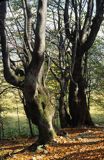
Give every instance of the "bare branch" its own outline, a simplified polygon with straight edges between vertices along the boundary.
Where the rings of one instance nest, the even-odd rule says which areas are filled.
[[[10,67],[10,62],[8,50],[7,45],[5,30],[5,25],[6,9],[6,1],[1,1],[0,4],[0,23],[1,21],[0,26],[0,33],[1,41],[2,55],[3,59],[4,73],[5,78],[7,82],[15,86],[20,87],[21,87],[21,81],[19,81],[18,77],[13,73]]]

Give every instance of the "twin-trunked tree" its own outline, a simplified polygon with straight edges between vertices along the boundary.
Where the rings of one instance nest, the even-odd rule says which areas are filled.
[[[73,126],[84,125],[93,125],[93,123],[90,116],[89,109],[88,104],[87,106],[86,91],[87,84],[86,79],[86,60],[88,56],[88,51],[91,47],[93,44],[99,30],[102,22],[104,19],[104,0],[90,0],[86,1],[82,0],[81,1],[73,0],[66,0],[65,3],[64,16],[64,20],[66,36],[69,41],[70,47],[71,52],[70,52],[72,64],[71,69],[71,78],[69,88],[69,108],[72,119],[72,122],[71,122]]]
[[[6,35],[5,23],[6,15],[6,6],[7,2],[5,1],[0,1],[0,39],[2,51],[3,62],[4,72],[4,76],[7,82],[17,87],[23,92],[24,98],[24,107],[27,117],[38,127],[39,133],[39,143],[42,144],[46,143],[48,141],[53,138],[55,134],[52,123],[52,119],[54,114],[54,109],[52,105],[51,104],[49,95],[44,85],[44,81],[43,77],[44,71],[44,62],[45,40],[46,19],[47,13],[47,0],[39,0],[38,2],[37,17],[35,33],[35,39],[34,44],[31,45],[31,38],[32,40],[31,29],[32,25],[31,20],[31,16],[32,16],[26,0],[24,0],[23,2],[22,0],[24,15],[25,20],[24,31],[24,37],[23,35],[24,43],[24,47],[22,55],[22,59],[24,70],[24,71],[20,69],[16,70],[14,63],[11,61],[7,44]],[[23,73],[24,77],[25,77],[23,81],[19,80],[18,75],[19,75]],[[17,73],[18,70],[18,74]]]

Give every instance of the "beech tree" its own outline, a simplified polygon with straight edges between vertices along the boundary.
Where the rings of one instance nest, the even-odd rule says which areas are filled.
[[[52,17],[49,17],[51,20],[52,27],[50,29],[49,27],[47,33],[48,31],[47,39],[51,39],[51,49],[50,47],[47,49],[50,54],[51,55],[47,55],[50,57],[50,64],[51,62],[50,70],[55,79],[55,80],[58,85],[57,93],[58,105],[57,109],[58,108],[60,123],[61,128],[64,128],[69,126],[70,120],[70,116],[68,115],[67,108],[68,103],[67,99],[68,85],[70,74],[68,71],[69,69],[70,55],[67,54],[68,42],[66,39],[65,34],[63,17],[64,13],[62,9],[64,5],[63,1],[61,0],[54,1],[54,0],[49,4],[48,14],[49,12],[51,16]]]
[[[24,33],[22,38],[24,43],[22,53],[18,53],[21,60],[23,69],[20,68],[16,68],[15,60],[14,63],[10,58],[9,47],[7,43],[6,29],[5,25],[6,15],[6,6],[7,2],[5,1],[0,1],[0,40],[2,52],[2,56],[4,72],[4,76],[7,82],[14,86],[15,86],[22,91],[24,98],[24,107],[27,117],[38,127],[39,133],[39,141],[38,139],[39,144],[43,144],[45,143],[54,137],[55,133],[52,123],[52,119],[54,115],[54,108],[51,103],[50,96],[48,92],[44,83],[44,77],[43,79],[44,69],[44,62],[45,40],[46,21],[47,11],[47,0],[39,0],[38,3],[37,16],[35,34],[35,39],[36,40],[32,41],[32,23],[31,18],[32,16],[30,8],[26,0],[23,0],[22,3],[23,10],[25,18]],[[20,75],[24,76],[23,80],[20,79]]]
[[[71,59],[72,63],[71,68],[71,77],[69,89],[69,108],[72,119],[72,124],[73,126],[84,125],[93,125],[89,111],[89,108],[87,104],[86,95],[86,86],[87,88],[86,78],[84,75],[84,60],[88,55],[88,51],[91,47],[93,44],[99,30],[102,22],[104,18],[104,0],[95,0],[97,1],[91,0],[86,1],[82,0],[80,1],[74,0],[66,0],[65,2],[64,17],[64,21],[65,27],[66,37],[69,41],[71,50],[70,54],[72,58]]]

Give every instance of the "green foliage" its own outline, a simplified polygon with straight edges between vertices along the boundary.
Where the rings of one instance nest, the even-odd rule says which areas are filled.
[[[12,0],[10,2],[10,3],[15,11],[17,11],[19,8],[20,10],[20,8],[22,5],[22,1],[20,0],[14,0],[16,1]]]
[[[90,51],[89,62],[89,68],[88,68],[90,76],[91,82],[91,86],[92,90],[96,90],[101,91],[101,89],[104,93],[104,75],[103,77],[104,73],[104,39],[103,41],[101,37],[97,37],[97,38],[93,46],[90,50],[89,53]]]

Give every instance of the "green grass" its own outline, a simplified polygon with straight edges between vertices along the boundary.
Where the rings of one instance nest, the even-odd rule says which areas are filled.
[[[18,107],[18,112],[17,111],[17,104],[10,102],[9,101],[10,105],[9,110],[7,110],[2,113],[2,117],[4,126],[3,125],[4,131],[4,136],[3,138],[11,138],[21,136],[30,136],[30,133],[28,121],[25,115],[25,113],[23,109],[23,107],[19,102]],[[104,94],[94,93],[93,93],[91,97],[91,103],[90,112],[93,120],[95,124],[101,125],[101,126],[103,125],[104,127],[104,97],[103,99],[104,95]],[[38,134],[38,130],[37,130],[36,126],[33,126],[32,124],[33,131],[35,136],[36,135]],[[59,124],[56,118],[56,124],[59,125]],[[18,114],[16,113],[20,113]],[[17,116],[19,115],[19,117]],[[1,137],[2,138],[2,134]],[[7,101],[6,102],[7,104]],[[6,104],[5,105],[6,107]],[[2,133],[2,130],[1,131]]]
[[[15,111],[10,113],[7,113],[3,119],[4,136],[3,138],[6,138],[4,139],[9,138],[20,137],[24,136],[22,137],[29,136],[27,137],[31,136],[30,132],[29,125],[28,121],[22,109],[21,112],[19,115],[19,119],[18,120],[18,116],[16,112]],[[38,131],[36,127],[32,125],[33,131],[35,136],[36,135],[38,134]]]
[[[93,120],[95,124],[102,125],[104,126],[104,93],[94,92],[91,97],[91,101],[90,112]]]

